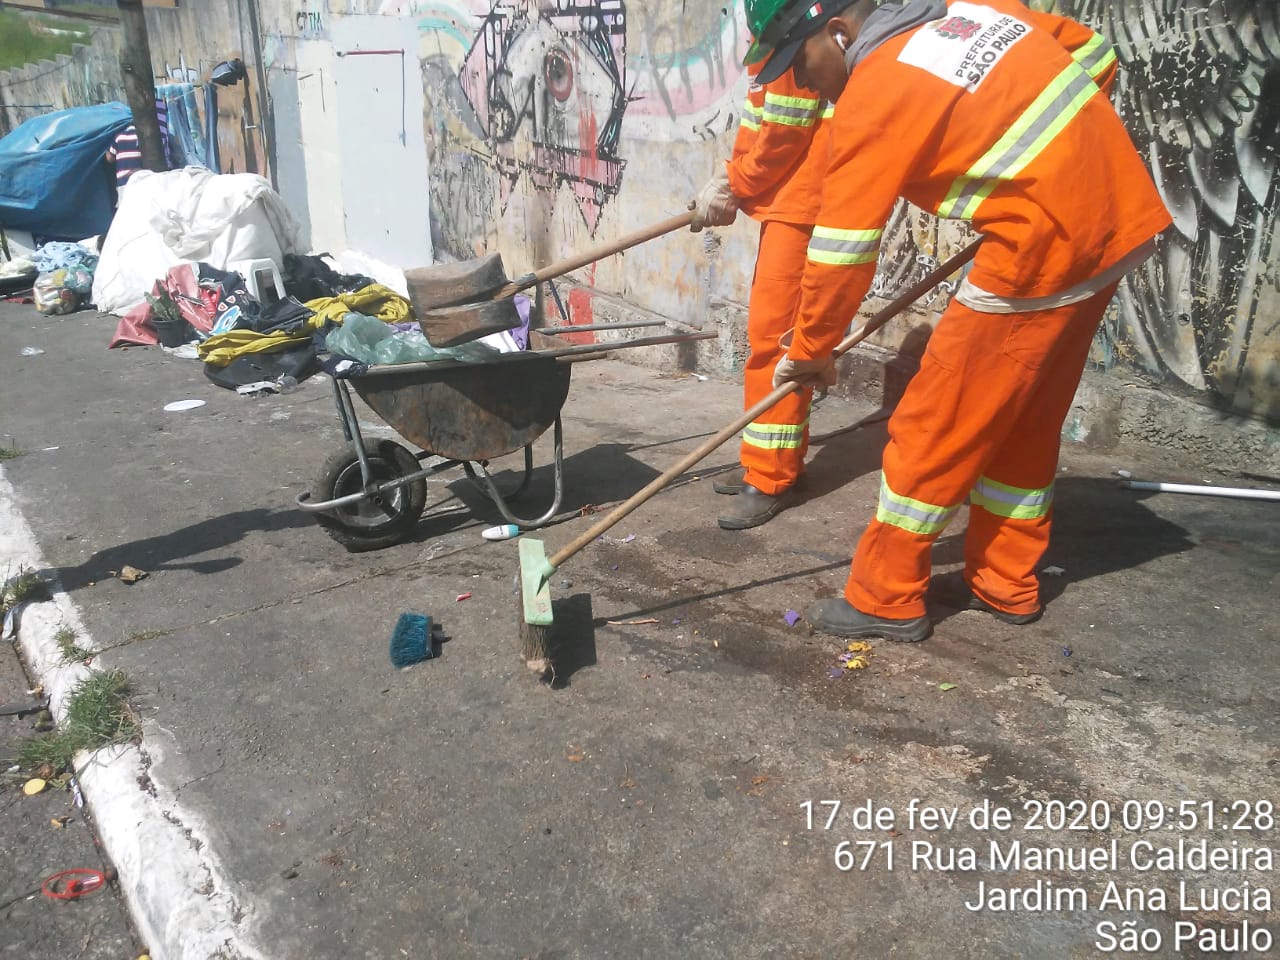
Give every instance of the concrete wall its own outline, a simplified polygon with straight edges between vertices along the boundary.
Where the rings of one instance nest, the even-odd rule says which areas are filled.
[[[678,212],[729,152],[746,86],[739,59],[746,42],[740,4],[655,0],[405,0],[261,0],[262,63],[274,108],[277,179],[320,251],[367,244],[403,267],[421,261],[428,250],[444,260],[500,250],[511,276]],[[1036,0],[1097,26],[1115,42],[1125,70],[1116,101],[1177,222],[1150,263],[1127,280],[1095,347],[1096,365],[1120,378],[1138,374],[1217,409],[1280,420],[1280,257],[1276,226],[1280,132],[1280,4],[1187,0],[1167,14],[1121,0]],[[730,229],[696,236],[683,231],[576,273],[575,310],[587,316],[597,295],[638,312],[727,330],[721,349],[699,351],[712,370],[731,375],[742,360],[741,333],[757,235],[746,219]],[[250,35],[240,0],[233,5],[193,4],[148,12],[156,64],[204,76],[212,63],[238,54],[251,66],[251,77],[223,121],[224,137],[241,140],[240,169],[265,170],[266,150],[259,132],[243,130],[259,122]],[[964,243],[964,228],[904,207],[891,223],[875,291],[889,297]],[[342,22],[355,18],[367,25],[381,17],[388,49],[404,49],[403,91],[364,75],[362,92],[341,88],[344,46],[361,45]],[[948,294],[944,289],[876,339],[882,347],[917,353]],[[376,237],[377,217],[401,219],[407,228]],[[399,112],[405,116],[398,144],[384,137]],[[361,218],[371,203],[384,214]],[[0,78],[6,99],[18,91]]]
[[[270,1],[262,14],[281,58],[276,68],[324,69],[307,51],[327,44],[334,25],[350,14],[383,16],[414,24],[422,72],[431,226],[437,256],[456,259],[498,249],[512,275],[677,212],[730,149],[745,85],[738,57],[746,41],[738,5],[663,1],[565,0],[546,7],[495,0]],[[1136,372],[1223,410],[1280,419],[1280,254],[1276,239],[1277,154],[1280,144],[1280,14],[1274,4],[1223,5],[1221,0],[1189,0],[1174,14],[1140,15],[1120,0],[1060,0],[1060,11],[1095,24],[1116,42],[1125,70],[1116,100],[1177,221],[1156,258],[1127,281],[1096,346],[1096,364],[1120,377]],[[646,312],[684,321],[740,328],[754,253],[755,225],[743,222],[713,236],[671,235],[579,273],[572,303],[587,313],[596,294]],[[964,244],[965,230],[904,207],[891,224],[875,292],[890,296]],[[945,288],[876,339],[881,346],[917,353],[947,296]],[[329,172],[306,175],[323,193],[311,201],[312,216],[344,187],[330,148],[318,146]],[[731,346],[706,359],[730,372],[742,351]],[[322,82],[300,96],[308,113]]]
[[[270,173],[261,116],[249,28],[240,7],[244,0],[229,4],[189,4],[174,8],[147,9],[148,30],[157,84],[172,80],[202,84],[215,64],[238,57],[252,66],[247,81],[218,91],[218,136],[223,172]],[[95,25],[91,44],[75,46],[73,54],[0,73],[0,129],[14,126],[31,117],[61,109],[125,99],[118,60],[122,35],[118,25]]]

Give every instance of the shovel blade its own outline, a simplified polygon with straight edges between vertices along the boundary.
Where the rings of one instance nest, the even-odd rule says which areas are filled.
[[[478,339],[489,334],[519,327],[523,323],[513,299],[505,299],[446,307],[417,313],[420,328],[431,346],[439,348],[454,346]]]
[[[475,260],[468,260],[409,269],[405,273],[409,297],[417,315],[443,307],[486,299],[509,282],[499,253],[493,253]]]

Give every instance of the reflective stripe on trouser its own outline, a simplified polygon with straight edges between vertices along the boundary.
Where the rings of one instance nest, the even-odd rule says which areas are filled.
[[[793,326],[800,299],[800,289],[811,227],[766,220],[761,226],[759,245],[749,302],[747,332],[751,351],[744,372],[744,410],[773,391],[772,373],[783,352],[778,344],[779,337]],[[740,453],[746,481],[767,495],[776,495],[794,484],[801,472],[808,443],[808,419],[812,390],[804,389],[785,398],[754,421],[744,430]]]
[[[1114,284],[1090,300],[1051,310],[1013,314],[983,314],[953,301],[935,328],[921,365],[888,424],[890,437],[884,453],[882,491],[877,515],[859,541],[845,588],[845,598],[864,613],[893,618],[924,616],[932,547],[955,507],[969,497],[970,509],[964,544],[965,578],[980,598],[1008,613],[1029,613],[1039,608],[1037,566],[1048,544],[1061,431],[1100,319],[1115,290]]]

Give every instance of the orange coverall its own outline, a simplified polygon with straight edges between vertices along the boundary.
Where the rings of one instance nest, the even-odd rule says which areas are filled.
[[[822,102],[811,92],[798,87],[790,70],[768,86],[751,83],[728,169],[729,186],[744,213],[761,222],[760,240],[749,299],[747,331],[750,349],[744,373],[744,410],[772,391],[772,372],[783,352],[777,341],[793,325],[800,298],[800,287],[811,230],[818,212],[822,177],[826,167],[824,125]],[[808,423],[812,389],[790,394],[744,429],[740,454],[746,482],[769,496],[777,495],[794,484],[801,473],[808,442]]]
[[[855,64],[829,124],[830,163],[823,182],[823,202],[808,254],[791,357],[810,360],[828,356],[842,335],[850,304],[862,301],[872,280],[884,225],[899,195],[941,216],[969,220],[984,239],[971,271],[935,328],[919,368],[889,424],[877,514],[858,544],[844,592],[847,602],[868,615],[905,620],[924,615],[932,544],[967,497],[971,506],[965,544],[965,578],[978,598],[1009,614],[1039,610],[1037,565],[1048,545],[1061,430],[1098,324],[1121,275],[1148,254],[1151,239],[1172,222],[1130,138],[1103,91],[1115,78],[1115,55],[1101,37],[1070,20],[1031,11],[1015,0],[948,3],[948,16],[887,39]]]

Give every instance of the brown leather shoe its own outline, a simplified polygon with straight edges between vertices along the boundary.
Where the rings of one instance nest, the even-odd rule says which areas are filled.
[[[742,492],[735,497],[728,510],[718,518],[718,523],[721,528],[729,530],[745,529],[761,525],[767,522],[789,505],[792,499],[792,487],[775,496],[765,494],[749,484],[744,484]]]

